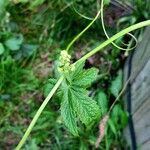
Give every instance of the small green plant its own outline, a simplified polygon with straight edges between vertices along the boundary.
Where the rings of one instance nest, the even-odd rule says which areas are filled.
[[[16,150],[18,150],[22,147],[33,128],[37,120],[45,107],[56,91],[57,91],[57,96],[61,98],[61,113],[63,120],[65,124],[73,135],[78,136],[79,132],[78,131],[80,130],[78,125],[80,120],[83,124],[84,124],[89,127],[93,122],[93,121],[97,119],[101,119],[100,109],[97,103],[90,97],[88,95],[87,89],[96,78],[97,73],[98,73],[97,69],[93,68],[89,69],[84,69],[84,62],[90,57],[101,50],[109,44],[113,43],[115,40],[130,32],[143,27],[148,26],[150,25],[150,20],[148,20],[136,24],[129,27],[121,31],[104,42],[92,50],[73,64],[71,64],[71,57],[68,53],[67,51],[62,51],[60,57],[58,68],[57,67],[58,73],[58,78],[56,79],[50,79],[49,82],[49,90],[51,90],[37,112],[30,124],[22,139],[16,148]],[[119,71],[119,75],[114,82],[118,82],[118,88],[114,90],[113,82],[110,89],[111,93],[116,97],[116,101],[118,98],[122,92],[119,95],[118,89],[120,89],[120,78],[121,74]],[[103,110],[103,114],[104,116],[101,123],[99,124],[101,129],[101,125],[105,125],[109,118],[108,114],[112,109],[114,107],[115,101],[109,110],[108,113],[104,114],[106,110]],[[68,50],[77,39],[95,22],[93,20],[88,27],[80,34],[76,36],[68,47],[70,47],[66,49]],[[115,132],[115,130],[110,120],[109,123],[113,131]],[[100,12],[98,12],[98,15],[94,18],[97,18]],[[119,110],[119,108],[117,108],[113,111],[115,112],[115,110]],[[102,13],[102,8],[101,11]],[[102,92],[101,95],[102,97]],[[103,97],[104,99],[104,94]]]

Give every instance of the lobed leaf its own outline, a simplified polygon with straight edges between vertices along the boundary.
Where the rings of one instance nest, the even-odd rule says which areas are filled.
[[[81,63],[75,64],[75,70],[72,72],[71,73],[70,77],[73,79],[77,78],[82,71],[85,64],[85,62],[83,62]]]
[[[88,95],[88,91],[85,89],[96,79],[98,71],[94,68],[88,69],[83,69],[84,63],[80,64],[76,64],[75,66],[75,70],[70,72],[69,73],[64,75],[64,79],[61,86],[61,96],[58,97],[61,98],[61,115],[63,119],[65,125],[73,135],[78,136],[78,128],[77,123],[78,119],[84,124],[87,126],[91,124],[93,121],[99,117],[100,117],[100,109],[96,101],[95,101],[90,97]],[[54,79],[50,79],[47,85],[46,84],[45,94],[49,94],[48,93],[52,88],[56,82],[56,80]]]
[[[91,122],[92,124],[92,121],[98,118],[99,116],[100,118],[100,110],[98,105],[97,104],[95,100],[94,102],[94,100],[83,93],[74,91],[75,90],[71,90],[71,97],[73,104],[74,109],[82,122],[83,123],[88,126]]]
[[[98,74],[98,70],[96,68],[92,68],[90,69],[84,70],[79,73],[78,76],[77,76],[73,79],[73,83],[76,85],[80,86],[81,87],[86,87],[90,86],[93,81],[96,80],[97,74]]]
[[[70,91],[66,90],[63,95],[61,106],[61,115],[66,126],[67,126],[69,130],[73,135],[78,136],[78,130],[76,120],[76,115],[72,106],[71,101],[70,99],[69,101],[69,95],[68,97],[69,92]]]

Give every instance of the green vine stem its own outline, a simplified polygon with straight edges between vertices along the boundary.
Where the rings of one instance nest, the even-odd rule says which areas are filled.
[[[130,32],[143,27],[148,26],[150,25],[150,20],[146,20],[148,21],[144,21],[131,26],[121,31],[110,38],[95,48],[80,59],[74,63],[79,63],[84,61],[96,53],[101,50],[108,45],[117,39],[123,36],[124,35],[125,35]]]
[[[25,133],[18,145],[15,150],[20,150],[23,145],[27,139],[29,135],[32,130],[32,129],[37,121],[37,120],[41,114],[47,104],[52,97],[53,95],[56,91],[62,82],[63,81],[63,77],[60,77],[60,78],[55,85],[46,98],[36,113],[28,128]]]
[[[76,60],[75,65],[76,63],[80,63],[84,61],[96,53],[101,50],[108,45],[117,39],[130,32],[143,27],[148,26],[150,25],[150,20],[146,20],[148,21],[144,21],[131,26],[121,31],[110,38],[92,50],[92,51],[88,53],[77,61]],[[47,104],[58,88],[62,82],[63,81],[63,77],[60,77],[60,78],[44,101],[38,110],[36,114],[30,124],[24,135],[16,148],[16,150],[20,150],[23,145],[27,139],[35,124],[40,115]]]
[[[74,38],[69,44],[66,49],[66,51],[70,51],[69,50],[76,40],[80,38],[81,35],[82,37],[82,34],[88,30],[93,24],[97,19],[99,16],[101,11],[100,9],[94,19],[90,22],[88,26],[84,29],[76,36]]]
[[[132,47],[123,48],[119,46],[113,42],[111,44],[117,48],[121,50],[127,51],[126,52],[134,49],[135,48],[136,48],[138,42],[135,36],[130,33],[128,33],[126,34],[132,37],[132,41],[133,39],[135,41],[135,45]],[[103,12],[104,4],[104,0],[101,0],[101,22],[104,33],[108,40],[110,38],[108,34],[107,33],[106,28],[105,30],[104,17],[103,13],[104,11]],[[123,43],[125,45],[129,45],[124,43]]]

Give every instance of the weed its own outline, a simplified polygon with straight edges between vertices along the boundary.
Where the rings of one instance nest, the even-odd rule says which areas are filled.
[[[64,122],[69,129],[74,135],[78,136],[78,131],[76,115],[80,118],[81,122],[85,124],[85,125],[89,125],[94,120],[97,118],[100,118],[99,113],[98,105],[92,100],[88,96],[86,91],[85,88],[92,82],[96,75],[96,71],[86,70],[82,71],[83,67],[84,61],[109,44],[120,37],[132,31],[142,27],[150,25],[150,21],[149,20],[134,25],[127,28],[121,31],[100,45],[95,48],[72,65],[70,63],[70,55],[68,55],[66,51],[62,51],[60,59],[60,65],[58,69],[60,72],[60,78],[59,78],[49,94],[48,95],[37,112],[27,130],[24,135],[22,139],[16,148],[16,150],[19,150],[22,146],[26,140],[35,124],[40,115],[47,104],[53,95],[60,86],[61,85],[62,86],[61,90],[62,94],[61,113]],[[115,82],[117,82],[121,79],[117,78]],[[112,91],[115,97],[116,90],[115,93],[112,89]],[[105,124],[104,122],[103,125]]]
[[[105,136],[99,146],[102,150],[107,149],[124,147],[124,143],[121,132],[127,122],[127,115],[117,98],[115,105],[111,105],[117,97],[121,89],[122,82],[122,76],[121,69],[116,76],[116,70],[121,67],[120,60],[117,59],[120,54],[124,57],[121,51],[114,47],[112,51],[105,51],[89,58],[88,58],[76,81],[69,76],[75,73],[78,65],[82,64],[85,60],[72,64],[76,60],[87,53],[93,48],[98,46],[97,51],[104,46],[98,47],[104,40],[105,36],[102,31],[99,19],[95,19],[95,23],[85,30],[87,34],[80,34],[68,45],[68,43],[75,35],[86,27],[90,20],[94,22],[93,19],[99,8],[95,1],[90,0],[86,1],[82,1],[78,0],[74,1],[60,0],[42,1],[36,0],[32,1],[26,0],[13,0],[3,3],[0,7],[1,20],[0,27],[0,58],[1,62],[0,67],[0,118],[0,148],[5,149],[13,149],[17,144],[34,116],[41,102],[43,95],[41,92],[44,84],[44,95],[47,95],[62,74],[64,79],[53,97],[53,101],[43,110],[41,115],[34,127],[24,149],[94,149],[95,144],[98,133],[98,124],[105,114],[111,109],[108,121],[105,127]],[[62,49],[66,50],[68,46],[68,53],[73,54],[72,60],[67,60],[67,63],[60,65],[60,61],[55,61],[56,65],[52,64],[51,60],[56,60]],[[86,108],[92,109],[89,105],[84,105],[92,102],[95,111],[87,113]],[[108,27],[108,34],[113,35],[117,29]],[[100,69],[98,75],[96,69],[88,69],[93,65]],[[122,46],[121,37],[116,43],[118,46]],[[125,22],[120,22],[118,28],[124,27]],[[71,124],[72,119],[75,123],[74,126],[68,126],[68,122]],[[52,77],[50,70],[53,65],[54,73]],[[74,115],[70,121],[64,118]],[[88,79],[85,83],[84,77],[88,74]],[[79,135],[75,137],[70,131]],[[63,108],[68,108],[72,110],[70,112]],[[145,18],[142,20],[137,20],[136,23],[145,20]],[[50,79],[46,82],[49,73]],[[59,110],[60,104],[63,111]],[[63,104],[61,97],[65,100]],[[78,101],[84,102],[81,105]],[[126,49],[126,44],[122,47]],[[70,99],[64,99],[65,96]],[[86,112],[86,118],[83,116]],[[45,69],[48,74],[44,73]],[[45,104],[49,101],[50,96]],[[91,80],[95,82],[90,83]],[[74,92],[72,88],[76,90]],[[62,105],[68,103],[68,105]],[[76,105],[81,107],[75,107]]]

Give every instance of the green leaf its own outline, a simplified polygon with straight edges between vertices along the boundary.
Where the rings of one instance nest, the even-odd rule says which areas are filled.
[[[119,116],[121,110],[121,106],[118,104],[116,104],[113,109],[112,112],[113,119],[114,118],[120,117]]]
[[[106,113],[108,110],[108,101],[107,96],[103,91],[99,91],[96,98],[99,106],[100,106],[100,108],[102,116],[105,114],[106,114]]]
[[[85,89],[96,79],[98,71],[94,68],[88,69],[83,69],[84,65],[84,63],[80,64],[76,64],[75,66],[75,70],[70,72],[66,74],[64,74],[64,79],[62,83],[60,91],[62,92],[61,97],[58,98],[61,98],[61,115],[65,124],[73,135],[78,135],[78,130],[77,121],[79,121],[79,120],[88,127],[97,119],[100,117],[100,109],[96,101],[95,101],[90,97],[88,95],[88,91]],[[51,85],[48,86],[51,87]]]
[[[95,80],[96,80],[98,72],[98,69],[94,68],[87,69],[83,69],[84,63],[84,62],[80,64],[76,64],[75,69],[72,73],[71,76],[73,84],[80,87],[84,87],[86,88],[91,85],[91,83]]]
[[[112,81],[110,89],[111,93],[116,97],[118,96],[120,91],[122,87],[122,81],[123,75],[122,70],[119,70],[117,77]]]
[[[83,63],[79,63],[75,64],[75,69],[72,73],[71,71],[71,75],[70,75],[72,79],[77,78],[82,71],[85,64],[85,62],[81,62]]]
[[[78,89],[74,90],[75,89],[71,89],[71,98],[73,103],[73,107],[79,117],[82,122],[83,123],[88,126],[88,125],[92,123],[92,121],[93,121],[99,117],[100,117],[100,109],[96,102],[97,101],[95,101],[91,98],[87,96],[87,92],[86,94],[84,89],[82,93],[82,90],[79,91]]]
[[[69,100],[69,92],[70,91],[66,90],[63,95],[61,106],[61,115],[65,124],[73,135],[78,136],[78,130],[76,120],[76,115],[72,106],[71,100]]]
[[[121,124],[122,128],[125,128],[128,122],[128,113],[122,110],[120,115],[121,117],[120,116],[121,120]]]
[[[84,70],[77,75],[79,76],[77,76],[73,79],[73,83],[78,86],[82,87],[86,87],[90,86],[92,82],[96,80],[97,75],[98,71],[96,68],[92,68],[90,69]]]
[[[81,121],[83,123],[86,125],[88,125],[93,121],[99,117],[100,117],[100,111],[99,107],[96,102],[92,98],[88,97],[88,92],[86,91],[86,87],[87,87],[96,79],[98,71],[94,68],[88,69],[87,70],[83,69],[84,63],[81,64],[75,66],[75,71],[69,76],[69,80],[67,80],[68,78],[67,76],[66,81],[66,85],[69,91],[70,95],[70,97],[68,97],[69,101],[72,103],[72,107],[74,111],[75,111],[77,116]],[[64,93],[66,88],[64,85]]]
[[[51,78],[51,80],[50,78],[46,84],[45,83],[44,90],[44,96],[47,97],[49,93],[57,82],[57,80],[53,78]]]
[[[123,110],[120,104],[116,104],[113,109],[112,112],[111,116],[112,115],[112,117],[111,117],[113,122],[116,126],[118,129],[122,129],[126,126],[128,121],[128,117],[127,112],[123,111]],[[119,121],[119,125],[118,123]]]
[[[122,111],[122,109],[120,105],[121,104],[116,104],[112,110],[112,115],[111,113],[112,117],[112,121],[116,124],[115,125],[119,126],[118,123],[119,119],[122,119],[120,118],[121,116],[120,115]]]
[[[0,55],[2,55],[3,54],[5,50],[3,45],[4,44],[0,43]]]
[[[19,50],[23,41],[23,37],[20,33],[19,35],[17,35],[6,40],[5,43],[5,44],[7,47],[8,48],[13,51]]]

